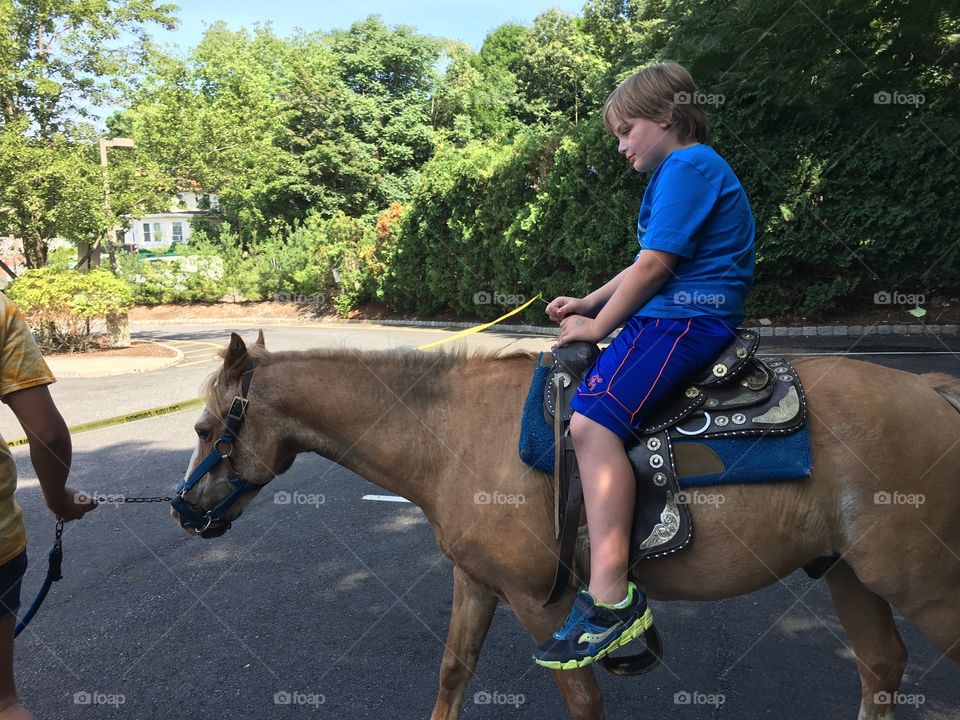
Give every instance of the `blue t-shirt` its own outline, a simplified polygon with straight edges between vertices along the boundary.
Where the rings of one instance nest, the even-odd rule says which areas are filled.
[[[671,152],[655,170],[645,191],[638,219],[638,240],[642,249],[660,250],[680,256],[671,277],[651,299],[636,311],[635,316],[683,318],[701,315],[717,316],[736,324],[744,319],[744,302],[753,282],[755,259],[755,224],[749,203],[740,182],[726,161],[708,145],[698,144]]]

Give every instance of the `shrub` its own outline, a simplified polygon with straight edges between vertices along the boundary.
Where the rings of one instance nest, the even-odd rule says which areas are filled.
[[[10,298],[20,307],[43,349],[50,351],[77,350],[92,345],[91,320],[111,321],[126,311],[133,303],[133,293],[129,284],[103,268],[84,272],[54,267],[45,267],[27,271],[23,276],[12,282],[7,291]]]
[[[223,261],[212,252],[192,247],[190,255],[168,259],[141,258],[134,255],[126,255],[118,261],[118,272],[132,286],[135,302],[147,305],[169,303],[216,302],[227,292],[226,274]]]
[[[376,276],[383,273],[380,251],[372,224],[362,219],[351,218],[341,213],[330,219],[314,214],[309,215],[304,222],[253,245],[244,271],[256,287],[258,296],[282,301],[297,298],[318,298],[316,305],[330,304],[339,314],[346,314],[360,302],[375,295]]]

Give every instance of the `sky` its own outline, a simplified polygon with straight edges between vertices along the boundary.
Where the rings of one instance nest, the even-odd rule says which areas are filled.
[[[413,26],[421,33],[465,41],[478,50],[489,31],[507,22],[531,23],[536,16],[548,9],[556,8],[574,15],[580,14],[584,0],[319,0],[312,2],[289,0],[192,0],[181,0],[178,15],[181,24],[175,31],[154,30],[154,39],[163,46],[175,45],[184,51],[198,44],[206,27],[218,20],[225,20],[231,29],[251,28],[257,23],[272,22],[274,33],[282,37],[290,35],[297,28],[308,32],[338,28],[346,29],[354,22],[373,14],[380,15],[388,25],[404,24]]]

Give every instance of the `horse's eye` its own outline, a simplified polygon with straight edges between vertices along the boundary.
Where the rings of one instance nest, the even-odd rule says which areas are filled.
[[[211,435],[210,431],[202,428],[195,428],[197,436],[203,441],[208,441]]]

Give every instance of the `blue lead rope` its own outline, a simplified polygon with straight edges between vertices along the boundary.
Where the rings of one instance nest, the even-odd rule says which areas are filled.
[[[56,526],[56,537],[54,545],[49,554],[49,563],[46,577],[41,588],[27,612],[17,622],[15,632],[15,638],[24,630],[37,612],[42,604],[53,583],[62,579],[61,569],[62,559],[62,534],[64,521],[58,520]]]

